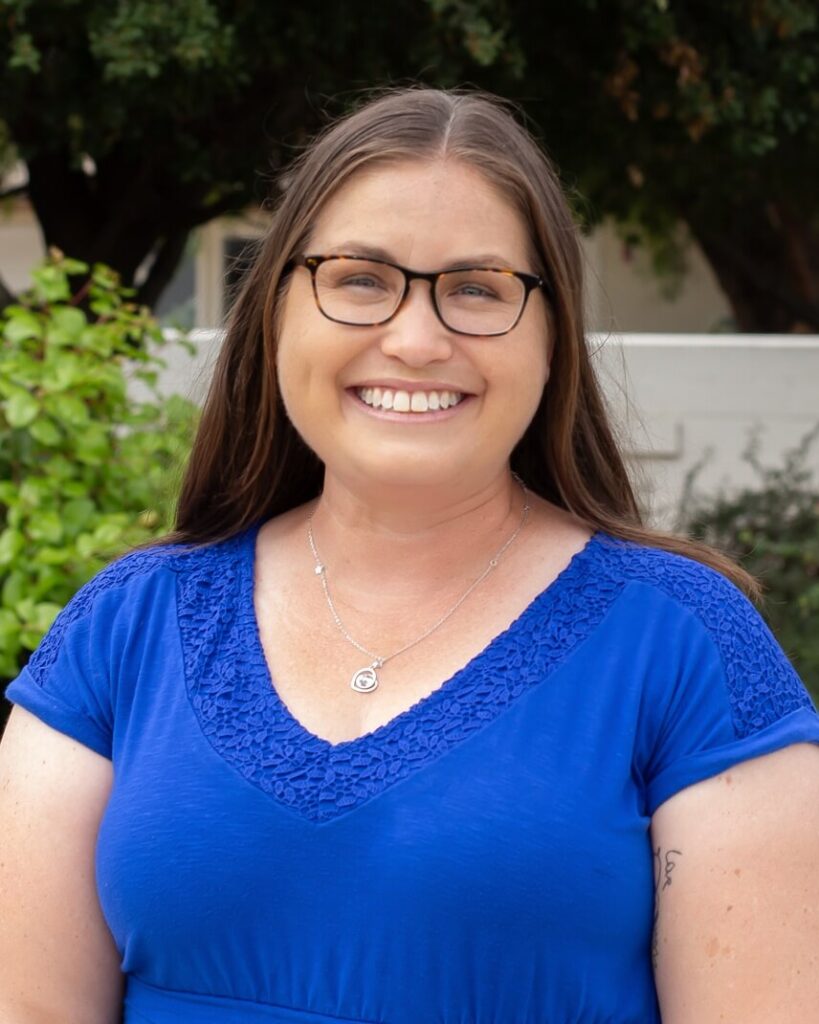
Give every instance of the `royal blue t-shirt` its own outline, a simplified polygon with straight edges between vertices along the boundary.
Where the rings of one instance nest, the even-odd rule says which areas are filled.
[[[445,684],[385,725],[356,740],[332,744],[307,731],[279,700],[263,655],[252,603],[256,525],[225,542],[129,553],[100,572],[64,609],[6,696],[112,761],[114,782],[95,848],[99,899],[127,976],[124,1020],[129,1024],[272,1022],[307,1024],[649,1024],[660,1021],[651,963],[654,885],[649,823],[656,808],[675,792],[747,759],[802,741],[819,742],[819,716],[802,682],[754,606],[723,575],[690,558],[596,533],[561,574],[514,622]]]

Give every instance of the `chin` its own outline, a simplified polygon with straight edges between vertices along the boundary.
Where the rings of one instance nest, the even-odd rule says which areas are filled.
[[[429,458],[401,458],[393,457],[385,460],[369,460],[365,463],[350,464],[336,474],[341,478],[348,480],[357,488],[366,487],[397,489],[419,489],[431,487],[443,490],[450,488],[463,476],[465,468],[465,459],[449,459],[433,460]],[[332,464],[327,469],[333,473]]]

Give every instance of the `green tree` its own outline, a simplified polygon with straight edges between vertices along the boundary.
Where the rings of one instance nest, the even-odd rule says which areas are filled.
[[[480,67],[480,84],[522,101],[578,196],[578,209],[587,225],[611,215],[627,240],[650,245],[657,268],[671,274],[684,270],[687,241],[697,240],[731,303],[739,330],[768,332],[819,331],[819,56],[819,8],[814,0],[583,0],[558,6],[537,0],[429,0],[450,33],[461,36],[461,60],[448,62],[448,78],[453,81]]]
[[[191,230],[217,216],[264,200],[270,167],[282,164],[307,134],[321,124],[323,97],[415,71],[425,63],[437,20],[425,2],[406,0],[381,5],[355,0],[332,4],[227,3],[216,0],[140,0],[113,3],[108,0],[0,0],[0,150],[12,147],[28,170],[27,192],[47,244],[92,264],[99,261],[115,268],[126,284],[133,284],[138,268],[150,266],[145,280],[140,282],[138,300],[152,306],[177,267]]]
[[[181,396],[163,397],[158,388],[158,372],[165,364],[159,353],[169,346],[147,308],[134,303],[129,289],[121,288],[116,274],[102,265],[87,266],[52,252],[50,261],[33,271],[33,288],[0,313],[0,669],[0,687],[20,670],[61,608],[81,586],[114,557],[170,529],[181,470],[189,450],[199,410]],[[70,278],[85,275],[88,313],[79,308],[80,295],[70,293]],[[0,705],[0,732],[8,706]],[[184,338],[176,342],[191,352],[191,344]]]
[[[108,2],[97,0],[0,0],[0,150],[14,148],[29,169],[28,192],[47,242],[83,259],[113,265],[130,284],[139,266],[150,266],[139,299],[153,305],[178,263],[190,230],[213,217],[264,200],[268,170],[283,163],[308,134],[370,86],[413,78],[444,85],[472,82],[519,101],[527,111],[561,170],[585,228],[612,216],[628,242],[649,245],[657,268],[673,283],[683,273],[688,239],[699,242],[733,308],[738,329],[752,331],[819,331],[819,22],[815,0],[580,0],[560,6],[540,0],[397,0],[381,5],[362,0],[300,5],[212,0]]]

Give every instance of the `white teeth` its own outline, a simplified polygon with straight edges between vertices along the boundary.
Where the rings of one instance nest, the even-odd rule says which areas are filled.
[[[429,411],[443,410],[458,404],[464,397],[464,393],[448,391],[414,391],[410,393],[404,390],[395,390],[377,387],[356,388],[356,393],[361,400],[372,407],[404,413],[423,413]]]

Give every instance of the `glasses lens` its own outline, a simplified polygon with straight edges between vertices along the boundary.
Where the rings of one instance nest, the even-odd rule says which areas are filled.
[[[451,330],[463,333],[488,335],[508,331],[516,322],[525,299],[525,287],[522,281],[512,274],[504,271],[480,270],[449,271],[439,276],[436,285],[436,298],[442,318]]]
[[[404,278],[402,273],[395,268],[371,261],[346,257],[327,259],[318,267],[315,277],[316,293],[320,309],[328,317],[351,324],[366,325],[378,323],[390,317],[399,303],[404,290]]]

